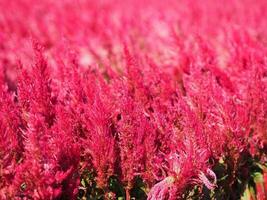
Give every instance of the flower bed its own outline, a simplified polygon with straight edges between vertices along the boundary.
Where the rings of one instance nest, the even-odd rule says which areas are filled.
[[[1,0],[0,7],[0,199],[6,200],[13,199],[108,199],[131,200],[221,199],[266,200],[267,194],[267,2],[263,0],[228,0],[224,2],[217,0],[199,0],[137,1],[129,0],[125,1],[47,0]]]

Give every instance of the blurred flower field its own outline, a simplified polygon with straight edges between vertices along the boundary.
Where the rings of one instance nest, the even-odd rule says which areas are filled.
[[[0,200],[186,200],[267,200],[267,0],[123,0],[0,0]]]

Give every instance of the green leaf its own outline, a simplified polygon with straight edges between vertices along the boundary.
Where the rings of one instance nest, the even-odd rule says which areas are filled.
[[[256,193],[254,187],[250,186],[249,187],[250,194],[252,198],[252,199],[256,199]]]
[[[248,186],[248,184],[246,184],[246,188],[242,196],[241,195],[241,200],[251,200],[251,192]]]
[[[219,181],[222,181],[226,179],[229,175],[227,173],[226,175],[220,178]]]
[[[263,175],[261,173],[257,172],[256,172],[252,174],[252,176],[254,180],[255,183],[262,183],[263,181]]]
[[[86,184],[84,179],[82,179],[81,182],[82,186],[85,187],[86,187]]]

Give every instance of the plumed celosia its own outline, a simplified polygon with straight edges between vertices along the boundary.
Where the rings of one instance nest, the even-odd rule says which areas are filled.
[[[263,0],[228,0],[224,2],[217,0],[207,0],[204,4],[202,0],[135,1],[131,0],[121,1],[105,0],[101,1],[69,0],[64,1],[2,0],[0,4],[0,185],[0,199],[115,199],[119,198],[130,199],[172,200],[177,199],[236,199],[248,197],[262,199],[267,197],[266,185],[267,117],[267,3]]]
[[[75,196],[77,192],[77,178],[79,178],[79,173],[77,169],[79,162],[79,156],[78,146],[73,143],[72,131],[63,132],[61,113],[57,111],[57,118],[55,118],[55,103],[50,88],[50,80],[47,68],[47,64],[37,43],[34,43],[34,49],[36,53],[36,64],[31,72],[27,72],[22,68],[18,86],[18,101],[21,103],[17,109],[20,111],[21,121],[19,129],[23,140],[23,155],[17,163],[16,172],[14,172],[12,196],[17,198],[52,199],[67,195],[68,197]],[[23,74],[27,77],[25,83],[22,77]],[[61,144],[61,148],[57,147]]]
[[[112,101],[106,95],[103,91],[107,90],[109,89],[100,83],[104,80],[95,79],[92,75],[92,77],[88,76],[93,80],[88,81],[88,89],[86,90],[86,94],[89,102],[86,106],[84,119],[88,132],[86,136],[85,146],[89,147],[87,150],[90,156],[92,156],[92,161],[93,165],[96,170],[97,174],[97,181],[100,187],[106,187],[108,184],[108,178],[114,174],[115,165],[116,159],[116,151],[115,134],[112,128],[112,114],[111,109],[113,109]]]
[[[0,150],[0,175],[1,173],[0,180],[1,184],[0,197],[3,199],[7,197],[12,197],[13,193],[11,185],[11,182],[14,177],[15,172],[16,168],[16,163],[21,161],[23,154],[24,148],[23,143],[23,139],[21,133],[21,126],[20,128],[21,120],[19,114],[18,106],[14,102],[14,96],[8,93],[6,84],[2,83],[2,86],[0,90],[1,94],[1,100],[0,107],[1,111],[0,118],[1,133]]]

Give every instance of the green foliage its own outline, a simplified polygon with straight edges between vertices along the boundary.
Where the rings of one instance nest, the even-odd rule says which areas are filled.
[[[126,193],[123,185],[116,176],[111,176],[109,179],[107,188],[100,188],[98,187],[95,179],[96,175],[96,173],[92,171],[88,170],[86,170],[82,173],[81,180],[79,190],[78,200],[102,200],[107,199],[111,200],[115,199],[120,200],[125,200],[126,198]],[[131,199],[134,200],[145,200],[147,197],[146,190],[146,186],[143,181],[140,177],[137,177],[134,182],[133,185],[132,189],[130,191]]]

